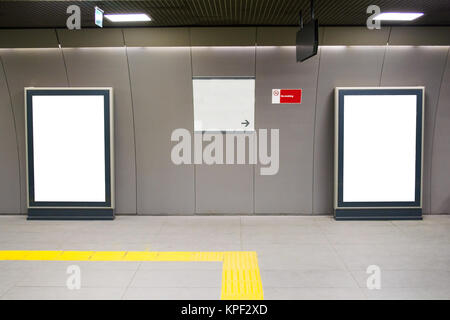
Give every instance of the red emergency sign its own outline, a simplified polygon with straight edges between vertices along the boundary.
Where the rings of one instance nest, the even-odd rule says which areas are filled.
[[[272,89],[272,103],[275,104],[299,104],[301,103],[302,93],[302,89]]]

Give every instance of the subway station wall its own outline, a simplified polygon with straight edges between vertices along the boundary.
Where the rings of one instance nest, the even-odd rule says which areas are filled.
[[[0,140],[0,214],[26,214],[26,186],[23,87],[30,86],[114,86],[115,120],[115,138],[116,214],[332,214],[334,121],[333,89],[337,86],[407,86],[424,85],[426,89],[424,176],[424,213],[450,214],[450,69],[448,45],[419,45],[409,38],[410,45],[401,42],[397,31],[384,33],[368,45],[354,36],[349,41],[344,28],[339,42],[335,43],[336,28],[321,31],[322,39],[318,55],[301,64],[295,63],[295,49],[290,41],[271,36],[275,28],[236,28],[219,37],[221,30],[172,28],[156,30],[151,38],[146,37],[147,29],[107,29],[96,32],[97,41],[61,30],[41,36],[46,42],[29,45],[19,37],[14,40],[5,36],[8,31],[0,30]],[[255,128],[278,128],[280,132],[280,162],[278,174],[271,176],[259,175],[259,165],[176,165],[171,162],[170,153],[174,143],[170,141],[171,132],[177,128],[193,129],[192,76],[256,76]],[[271,105],[271,88],[303,88],[303,100],[301,105]]]

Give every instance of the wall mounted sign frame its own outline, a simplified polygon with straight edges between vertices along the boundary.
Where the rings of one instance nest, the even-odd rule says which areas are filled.
[[[25,88],[25,101],[27,180],[27,197],[28,219],[56,219],[73,220],[77,219],[96,220],[114,220],[114,137],[113,88],[35,88]]]
[[[224,77],[196,76],[192,78],[193,88],[194,122],[194,132],[253,132],[255,127],[254,125],[255,103],[255,77],[246,76],[236,77]]]
[[[334,204],[336,220],[422,219],[422,191],[424,104],[425,87],[336,87],[335,92],[335,177]]]

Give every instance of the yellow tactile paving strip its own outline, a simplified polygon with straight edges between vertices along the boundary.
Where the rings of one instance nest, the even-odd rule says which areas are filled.
[[[263,300],[263,289],[258,264],[256,252],[237,251],[217,252],[162,252],[140,251],[32,251],[24,250],[22,251],[0,251],[0,261],[10,260],[25,261],[129,261],[167,261],[192,262],[196,261],[209,262],[223,262],[221,296],[222,300]]]

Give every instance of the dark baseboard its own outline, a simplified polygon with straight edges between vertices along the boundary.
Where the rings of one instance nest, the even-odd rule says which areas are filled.
[[[76,209],[64,209],[60,208],[56,209],[50,208],[29,208],[27,220],[113,220],[115,217],[113,209],[106,209],[100,208],[88,209],[84,208]]]
[[[422,208],[402,208],[380,209],[375,208],[357,209],[351,209],[348,208],[344,209],[336,209],[334,215],[336,220],[422,220]]]

